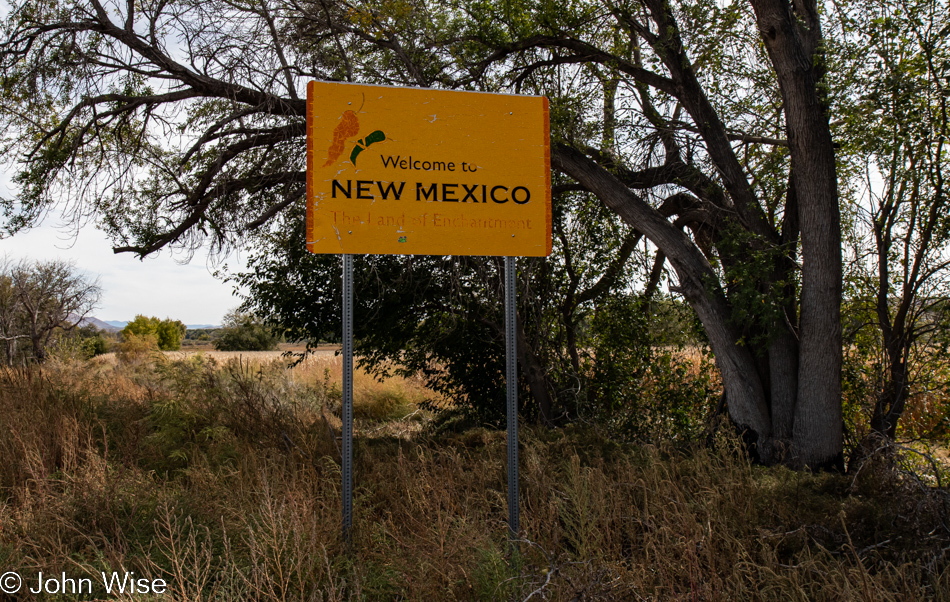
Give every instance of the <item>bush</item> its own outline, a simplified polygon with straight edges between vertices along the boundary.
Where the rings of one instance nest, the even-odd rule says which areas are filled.
[[[652,300],[639,297],[620,296],[609,299],[598,308],[590,322],[590,354],[587,358],[587,411],[594,420],[608,426],[617,435],[625,439],[647,441],[677,440],[681,441],[695,439],[704,430],[707,411],[718,394],[719,385],[715,368],[704,346],[688,345],[688,326],[674,305],[654,305]],[[678,321],[680,326],[665,330],[657,328],[656,323],[669,324]]]
[[[222,351],[265,351],[277,349],[278,339],[268,327],[258,318],[252,314],[244,313],[232,309],[224,318],[219,338],[215,341],[215,349]]]
[[[123,342],[119,344],[116,355],[119,361],[127,364],[139,362],[145,359],[160,350],[157,336],[153,334],[135,335],[137,334],[126,334]]]
[[[108,353],[110,349],[110,343],[105,337],[100,334],[96,334],[94,336],[83,339],[81,345],[84,356],[90,358]]]
[[[134,320],[125,326],[121,331],[124,338],[132,335],[139,336],[154,335],[159,349],[166,351],[172,351],[181,349],[181,342],[185,335],[186,327],[182,322],[168,318],[160,320],[156,317],[147,317],[143,315],[137,315]]]

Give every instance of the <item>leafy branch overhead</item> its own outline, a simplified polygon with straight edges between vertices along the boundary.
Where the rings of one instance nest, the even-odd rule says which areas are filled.
[[[145,255],[168,245],[194,247],[208,241],[215,249],[226,249],[253,219],[302,194],[303,166],[297,145],[303,133],[304,104],[290,85],[300,73],[275,81],[274,73],[281,73],[281,57],[259,52],[261,40],[278,48],[283,42],[267,6],[228,7],[223,3],[195,5],[166,3],[111,5],[94,2],[65,5],[31,1],[15,7],[8,20],[2,45],[3,117],[7,129],[18,133],[5,139],[6,156],[24,165],[16,178],[21,195],[4,205],[10,232],[27,227],[65,195],[75,216],[93,217],[116,240],[116,249]]]
[[[8,233],[28,227],[65,196],[76,219],[93,218],[112,236],[117,251],[146,255],[169,245],[192,250],[207,244],[214,251],[227,251],[292,203],[303,199],[304,162],[301,144],[305,106],[300,94],[307,80],[353,80],[392,84],[505,90],[513,78],[520,89],[542,67],[509,58],[541,53],[570,53],[571,62],[608,63],[643,83],[672,94],[671,80],[608,51],[591,52],[598,40],[534,35],[493,50],[489,45],[495,38],[511,40],[519,31],[502,21],[491,27],[495,13],[463,15],[421,3],[379,6],[317,2],[203,3],[166,2],[132,3],[71,2],[64,4],[33,0],[15,5],[4,28],[2,119],[10,135],[4,141],[5,156],[23,165],[16,179],[21,194],[4,202]],[[710,180],[669,170],[645,173],[652,186],[688,181],[693,189],[712,188]],[[594,25],[593,16],[566,11],[542,15],[554,31],[572,22],[578,33]],[[695,127],[683,122],[682,132]]]

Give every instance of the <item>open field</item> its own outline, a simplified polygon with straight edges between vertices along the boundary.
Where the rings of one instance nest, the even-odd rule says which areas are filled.
[[[162,352],[168,359],[177,360],[200,354],[220,362],[235,358],[243,358],[248,361],[259,363],[284,359],[286,352],[302,353],[306,350],[305,345],[291,344],[281,344],[279,349],[271,351],[217,351],[209,344],[198,346],[199,345],[185,346],[180,351],[168,351]],[[335,356],[339,350],[339,346],[322,346],[310,353],[306,361],[312,361]],[[116,364],[116,354],[113,352],[97,356],[96,361]]]
[[[595,427],[525,428],[521,442],[522,538],[510,546],[506,540],[505,435],[486,429],[436,433],[420,403],[433,395],[412,378],[377,382],[357,373],[355,392],[357,420],[354,537],[350,551],[341,543],[337,430],[339,357],[321,355],[291,370],[282,362],[251,361],[243,354],[241,360],[198,357],[153,359],[134,364],[101,362],[51,364],[40,369],[0,371],[0,570],[95,579],[102,571],[128,571],[169,584],[166,596],[133,595],[121,599],[190,601],[247,600],[950,600],[950,503],[947,488],[937,488],[891,456],[882,456],[854,475],[808,474],[751,466],[727,437],[712,446],[631,445],[611,440]],[[113,599],[100,588],[93,595],[19,596],[15,599]]]

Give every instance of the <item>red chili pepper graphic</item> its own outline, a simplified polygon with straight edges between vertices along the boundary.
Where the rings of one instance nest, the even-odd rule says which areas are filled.
[[[351,110],[347,110],[342,115],[339,123],[335,128],[333,132],[333,141],[328,150],[328,159],[323,167],[327,167],[333,164],[343,152],[345,143],[347,139],[359,133],[359,121],[355,113]]]

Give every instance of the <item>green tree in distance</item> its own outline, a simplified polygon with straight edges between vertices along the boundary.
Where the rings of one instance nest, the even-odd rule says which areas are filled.
[[[222,328],[214,344],[215,348],[222,351],[265,351],[277,349],[278,339],[270,328],[254,315],[250,313],[244,313],[237,310],[233,310],[224,315]]]
[[[172,351],[181,349],[181,342],[185,335],[186,327],[182,322],[168,318],[160,320],[156,317],[147,317],[143,315],[136,315],[135,319],[127,324],[121,331],[123,336],[130,334],[140,337],[154,336],[159,349],[165,351]]]

